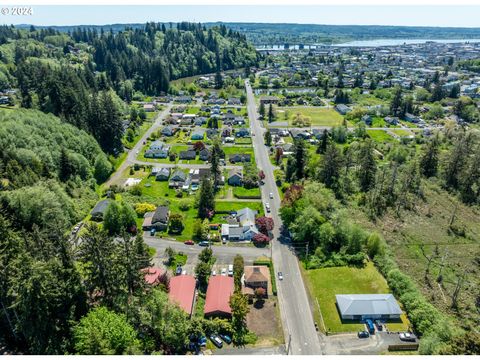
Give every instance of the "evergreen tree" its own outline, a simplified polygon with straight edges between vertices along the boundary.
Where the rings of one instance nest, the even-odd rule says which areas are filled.
[[[259,110],[259,114],[263,120],[264,116],[265,118],[265,106],[263,102],[260,102]]]
[[[271,133],[269,129],[268,128],[264,135],[265,145],[270,146],[271,146],[272,141],[272,137]]]
[[[221,175],[220,164],[220,160],[221,156],[223,153],[221,149],[220,144],[218,139],[214,139],[212,148],[211,149],[211,156],[210,158],[211,164],[210,168],[213,181],[213,187],[215,192],[217,188],[220,180]]]
[[[199,193],[198,215],[200,219],[210,218],[215,208],[214,193],[212,182],[207,178],[202,180]]]
[[[305,169],[307,161],[307,152],[305,142],[303,139],[296,139],[294,142],[294,154],[293,154],[295,161],[295,176],[296,180],[300,180],[304,178],[305,176]]]
[[[268,122],[270,123],[274,121],[275,117],[275,115],[273,109],[273,105],[271,104],[269,105],[268,116]]]
[[[329,134],[327,129],[324,129],[321,140],[317,148],[316,154],[324,154],[327,148],[327,146],[329,142]]]
[[[318,176],[320,181],[322,181],[325,185],[327,187],[337,192],[340,187],[340,171],[342,167],[343,160],[342,155],[335,144],[329,143],[324,154]]]
[[[361,190],[366,192],[374,186],[376,171],[376,163],[373,154],[373,144],[371,140],[365,140],[360,147],[358,155],[358,163],[359,167],[358,172],[358,176]]]
[[[419,164],[422,175],[429,177],[435,176],[437,172],[438,164],[438,143],[436,139],[432,139],[432,140],[428,142],[425,146],[424,150],[420,158],[420,162]]]

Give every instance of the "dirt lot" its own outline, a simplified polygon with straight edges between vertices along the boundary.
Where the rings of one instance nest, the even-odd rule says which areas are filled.
[[[250,331],[254,332],[259,337],[255,345],[256,346],[275,346],[283,343],[283,335],[279,315],[278,303],[275,307],[277,299],[272,297],[273,298],[266,299],[261,307],[254,304],[250,305],[250,311],[247,317],[247,325]]]

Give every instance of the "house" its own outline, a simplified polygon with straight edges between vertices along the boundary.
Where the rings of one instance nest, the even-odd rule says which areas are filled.
[[[194,150],[187,150],[185,151],[180,151],[179,155],[179,159],[182,160],[195,160],[196,156],[196,151]]]
[[[343,320],[363,320],[368,318],[373,319],[399,319],[402,313],[400,307],[392,294],[342,294],[340,295],[336,295],[336,302],[340,315]]]
[[[239,98],[232,97],[228,99],[228,104],[233,105],[241,105],[241,101],[240,98]]]
[[[386,116],[384,119],[387,124],[393,125],[397,125],[399,122],[398,118],[396,117]]]
[[[230,224],[222,224],[221,231],[221,236],[223,240],[236,241],[251,241],[254,236],[259,233],[259,232],[255,225],[251,226],[242,226]]]
[[[205,179],[210,177],[210,169],[206,168],[208,169],[191,169],[189,172],[189,176],[191,185],[199,185],[201,180]]]
[[[254,295],[254,291],[258,288],[263,288],[266,295],[268,292],[268,280],[270,276],[270,272],[268,266],[244,266],[244,286],[243,293],[252,296]]]
[[[203,140],[204,138],[204,133],[205,133],[204,129],[200,128],[196,128],[193,132],[191,136],[191,139],[194,140]]]
[[[234,281],[233,277],[227,276],[211,276],[209,280],[205,301],[204,312],[205,317],[231,317],[232,312],[229,304],[230,298],[233,293],[234,287]]]
[[[190,103],[192,100],[193,99],[189,96],[179,96],[175,98],[175,101],[181,103]]]
[[[309,132],[305,130],[301,129],[295,129],[295,128],[290,130],[290,135],[291,133],[292,138],[297,139],[303,139],[305,140],[310,138],[311,136]]]
[[[144,104],[143,107],[144,111],[147,112],[154,112],[155,110],[155,106],[152,104]]]
[[[235,136],[238,137],[249,137],[250,135],[250,134],[249,130],[245,128],[242,128],[235,131]]]
[[[169,214],[169,210],[168,206],[158,206],[154,212],[149,212],[144,215],[144,220],[142,226],[142,230],[149,230],[153,229],[161,231],[166,230],[168,226]]]
[[[231,169],[229,172],[227,181],[229,185],[234,186],[241,186],[243,182],[243,175],[241,170]]]
[[[269,104],[278,104],[279,100],[277,97],[273,96],[263,96],[261,97],[260,98],[260,104],[262,104],[263,102],[264,105]]]
[[[173,136],[175,133],[176,127],[175,129],[172,125],[168,125],[164,127],[161,132],[163,136]]]
[[[161,276],[165,273],[165,270],[159,268],[153,267],[149,267],[147,268],[141,269],[144,274],[144,278],[146,283],[152,286],[159,284],[159,280]]]
[[[231,163],[246,162],[251,162],[251,155],[249,154],[233,154],[229,156],[229,160]]]
[[[166,158],[168,155],[170,148],[170,146],[158,140],[156,140],[150,145],[149,149],[146,150],[144,154],[145,158]]]
[[[170,169],[168,168],[162,168],[160,169],[159,169],[155,176],[155,180],[158,181],[167,181],[170,175]]]
[[[210,151],[206,148],[203,148],[199,153],[199,159],[204,161],[208,161],[209,160],[211,155]]]
[[[419,122],[419,118],[416,116],[410,113],[406,113],[404,117],[404,118],[406,121],[415,123]]]
[[[193,307],[195,295],[196,281],[194,277],[190,275],[180,275],[171,278],[169,284],[169,300],[174,303],[178,304],[188,315],[192,314]]]
[[[111,201],[110,199],[106,199],[97,203],[93,209],[90,213],[91,215],[91,219],[95,221],[103,221],[103,218],[106,211]]]
[[[199,117],[194,120],[194,125],[197,126],[201,126],[207,123],[207,118],[205,117]]]
[[[186,180],[186,174],[181,170],[176,170],[172,175],[170,178],[169,183],[169,187],[172,188],[178,188],[183,186]]]
[[[345,115],[352,110],[352,109],[344,104],[337,104],[335,107],[335,108],[341,115]]]
[[[365,123],[366,125],[371,126],[372,124],[372,117],[370,115],[366,114],[362,116],[361,121]]]
[[[236,212],[235,216],[230,217],[227,224],[222,224],[221,233],[222,239],[233,241],[250,241],[254,235],[258,234],[259,232],[255,224],[255,219],[257,212],[247,207],[239,210]]]

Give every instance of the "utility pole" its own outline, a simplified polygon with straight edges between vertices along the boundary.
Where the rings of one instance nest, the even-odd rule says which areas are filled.
[[[308,256],[309,248],[309,244],[307,241],[306,248],[306,259],[307,271],[309,268],[309,263]]]
[[[287,346],[287,355],[289,355],[291,346],[291,334],[289,334],[289,338]]]

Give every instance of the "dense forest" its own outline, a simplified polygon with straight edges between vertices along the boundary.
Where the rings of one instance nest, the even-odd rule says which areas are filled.
[[[257,54],[252,46],[247,43],[245,36],[221,26],[207,29],[200,24],[181,23],[168,28],[163,24],[147,23],[143,28],[127,29],[119,32],[103,31],[98,32],[95,28],[76,28],[66,34],[50,28],[35,29],[32,25],[28,30],[5,26],[0,27],[0,89],[14,87],[20,90],[18,97],[22,107],[38,109],[55,115],[93,135],[106,153],[117,154],[122,151],[121,137],[123,132],[121,117],[123,101],[129,103],[135,94],[156,95],[169,91],[169,80],[198,74],[215,72],[257,64]]]

